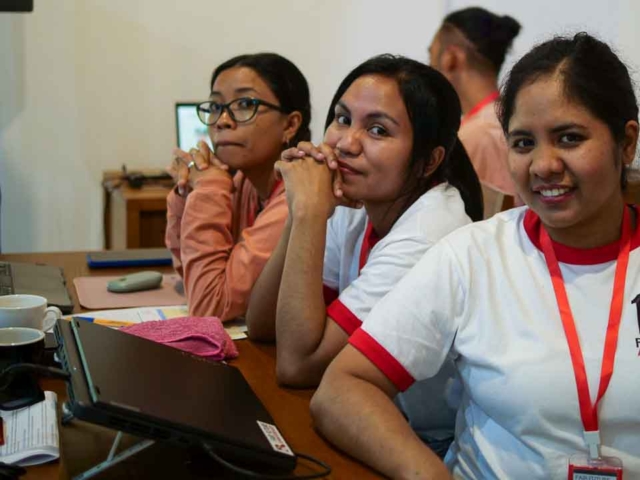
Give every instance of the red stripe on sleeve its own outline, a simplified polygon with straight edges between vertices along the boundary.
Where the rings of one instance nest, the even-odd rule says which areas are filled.
[[[327,315],[333,319],[349,336],[353,334],[355,330],[359,328],[362,323],[363,322],[338,299],[335,299],[327,308]]]
[[[372,337],[366,332],[359,327],[349,338],[349,343],[352,345],[364,355],[380,370],[389,378],[399,391],[404,391],[410,387],[415,381],[411,374],[391,354]]]
[[[335,290],[325,285],[323,285],[323,296],[325,303],[325,305],[329,305],[338,298],[339,294],[338,291]]]

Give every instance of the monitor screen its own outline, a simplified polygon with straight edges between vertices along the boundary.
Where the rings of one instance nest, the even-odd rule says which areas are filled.
[[[199,141],[204,139],[211,148],[211,142],[208,133],[207,126],[202,123],[199,119],[196,110],[197,102],[181,102],[175,104],[177,140],[178,147],[186,152],[191,148],[195,147]]]

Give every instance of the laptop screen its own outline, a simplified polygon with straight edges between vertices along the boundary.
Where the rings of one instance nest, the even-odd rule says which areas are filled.
[[[177,135],[177,144],[180,149],[187,151],[191,148],[195,147],[200,140],[205,140],[211,148],[211,143],[206,126],[199,119],[197,115],[196,108],[199,102],[180,102],[175,104],[176,129]]]
[[[49,306],[56,306],[64,313],[72,313],[74,304],[69,295],[66,285],[64,274],[61,268],[55,266],[13,262],[0,262],[0,295],[23,294],[39,295],[46,298]]]

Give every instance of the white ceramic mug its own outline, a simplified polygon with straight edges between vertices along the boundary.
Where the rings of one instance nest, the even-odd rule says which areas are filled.
[[[56,307],[47,307],[47,300],[43,297],[35,295],[21,294],[0,296],[0,328],[15,327],[31,328],[43,331],[47,331],[54,326],[56,322],[62,315],[61,311]]]

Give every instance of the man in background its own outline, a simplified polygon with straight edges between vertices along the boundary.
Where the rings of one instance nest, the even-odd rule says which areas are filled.
[[[463,115],[459,136],[473,164],[482,185],[486,219],[503,209],[503,205],[512,205],[515,189],[507,167],[507,144],[495,110],[498,97],[498,75],[507,53],[520,30],[520,24],[510,16],[498,16],[480,7],[471,7],[453,12],[447,15],[429,47],[430,65],[442,73],[453,85],[460,99]]]

